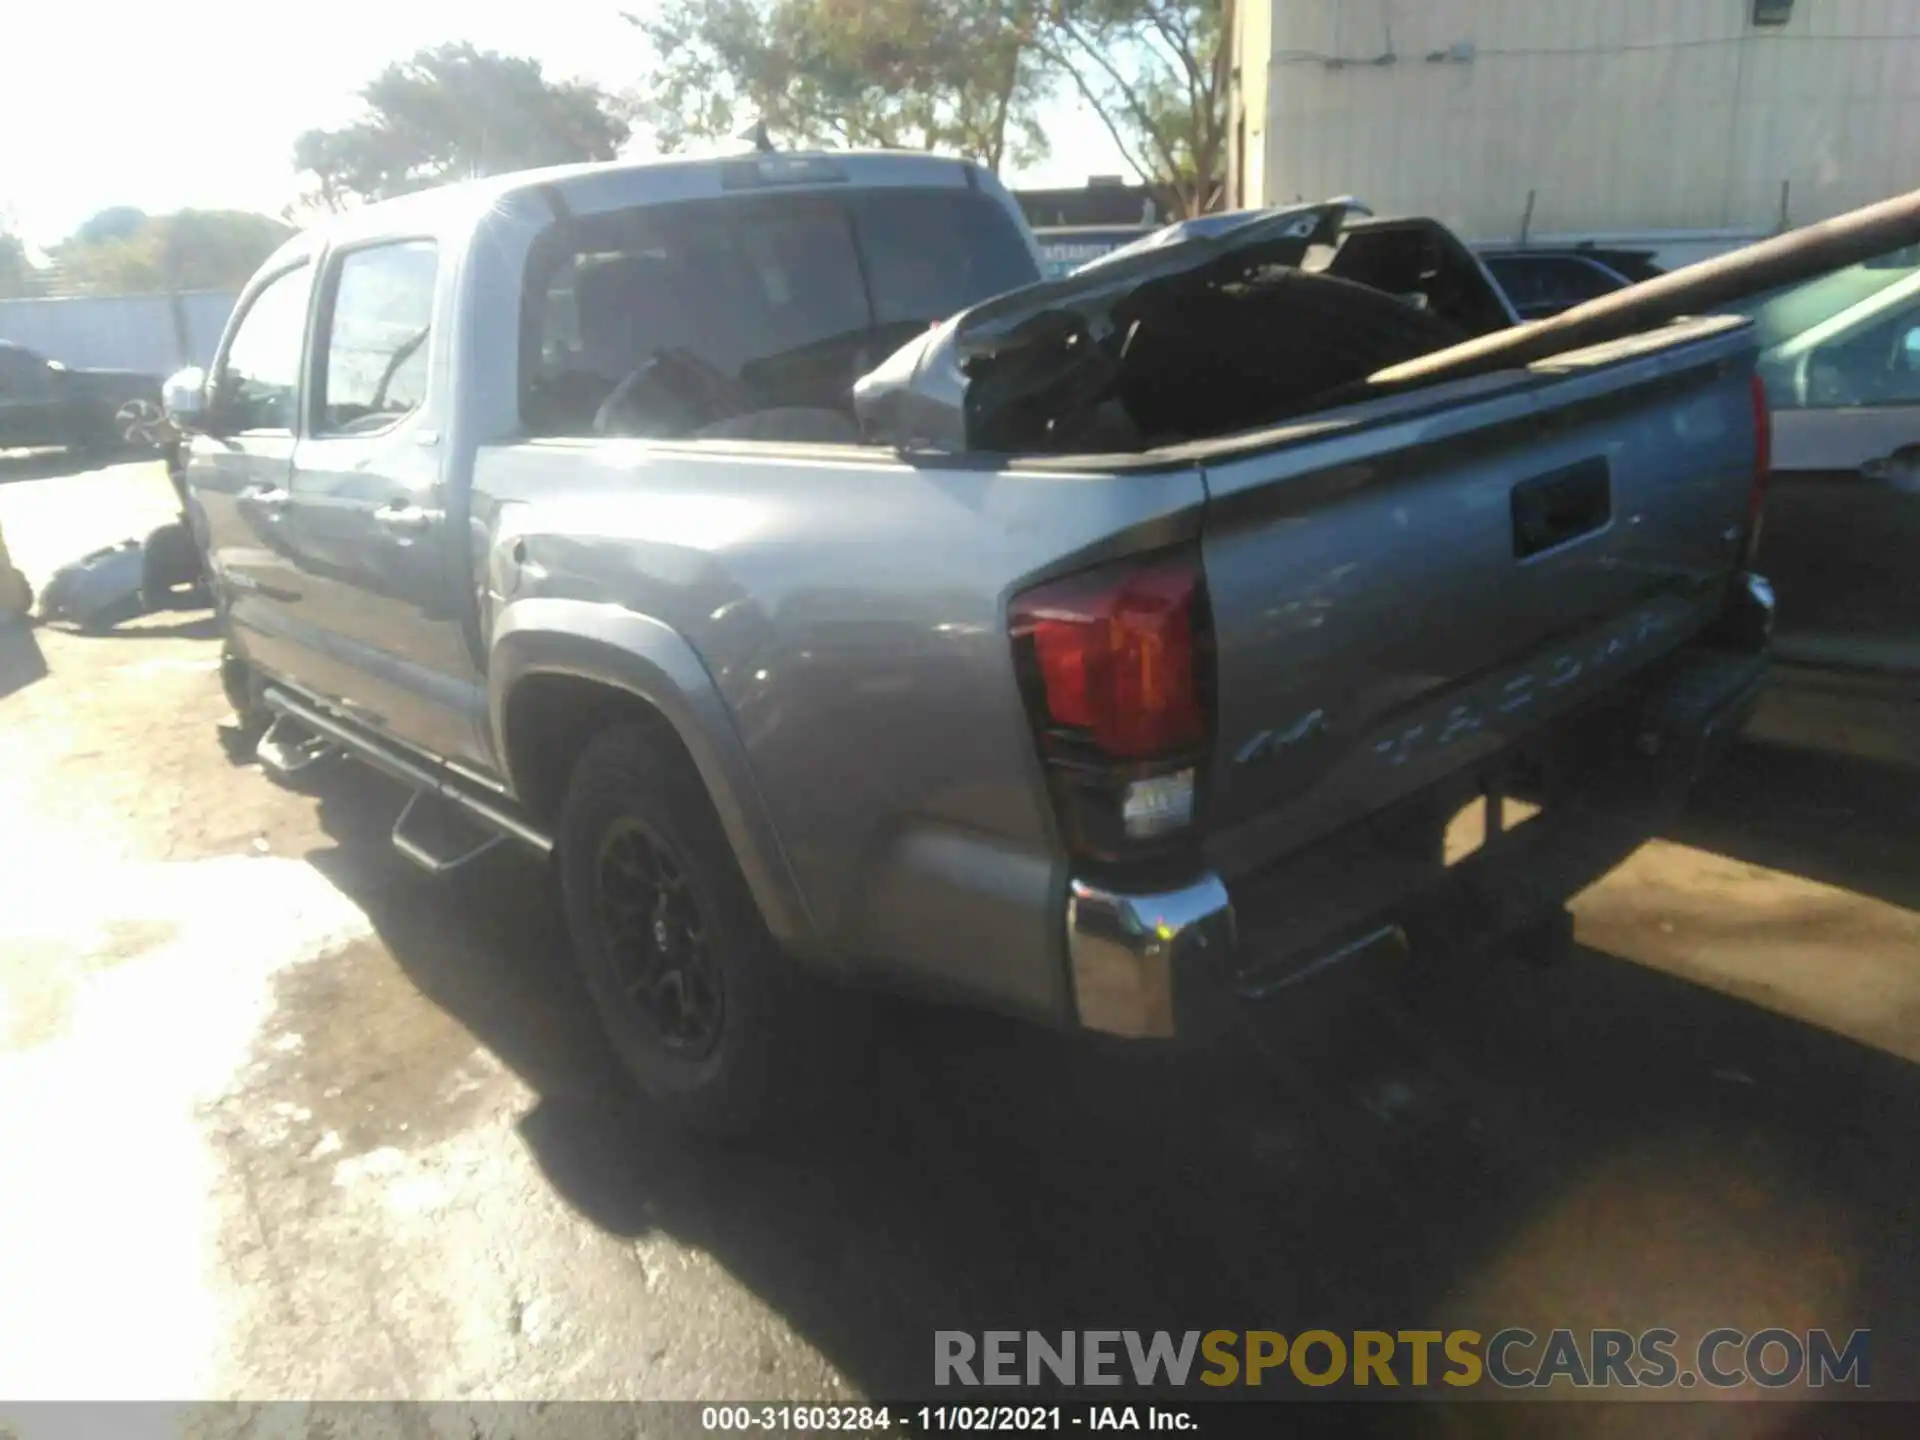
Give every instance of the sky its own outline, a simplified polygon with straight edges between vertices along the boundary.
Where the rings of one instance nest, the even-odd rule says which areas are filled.
[[[289,161],[294,137],[304,129],[341,123],[358,112],[356,91],[389,61],[444,41],[468,40],[483,48],[537,58],[553,78],[584,78],[616,91],[634,88],[646,53],[638,33],[619,16],[666,0],[492,0],[327,0],[317,8],[252,0],[196,0],[181,6],[147,0],[54,0],[8,23],[10,47],[0,79],[0,218],[38,247],[55,242],[94,212],[112,205],[130,205],[158,214],[182,208],[242,208],[278,215],[299,189]],[[1045,117],[1054,148],[1043,165],[1005,178],[1021,184],[1077,185],[1093,174],[1121,174],[1127,169],[1096,117],[1077,105],[1060,104]]]

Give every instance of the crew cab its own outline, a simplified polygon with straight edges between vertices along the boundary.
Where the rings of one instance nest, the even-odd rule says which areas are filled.
[[[645,1091],[695,1124],[741,1126],[777,1095],[839,984],[893,988],[1140,1039],[1206,1033],[1342,955],[1449,946],[1552,914],[1607,835],[1631,847],[1750,705],[1764,675],[1768,590],[1747,568],[1766,424],[1746,321],[1687,319],[1470,377],[1392,384],[1392,368],[1511,324],[1418,268],[1383,289],[1341,261],[1348,205],[1305,206],[1046,282],[1018,209],[988,172],[940,157],[877,152],[566,167],[466,184],[336,216],[276,253],[240,297],[206,385],[171,397],[191,435],[185,483],[227,637],[227,689],[275,769],[337,749],[391,773],[414,791],[394,842],[430,869],[453,868],[502,838],[554,857],[570,937],[614,1045]],[[1449,822],[1482,803],[1487,843],[1450,857]]]

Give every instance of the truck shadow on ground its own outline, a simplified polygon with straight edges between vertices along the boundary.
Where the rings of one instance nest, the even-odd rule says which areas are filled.
[[[11,482],[63,477],[115,465],[152,460],[158,453],[148,447],[130,445],[75,451],[60,448],[0,451],[0,486]]]
[[[923,1396],[931,1390],[934,1329],[1254,1329],[1653,1325],[1874,1327],[1880,1394],[1914,1384],[1897,1361],[1920,1331],[1920,1248],[1910,1210],[1920,1185],[1920,1069],[1608,955],[1577,949],[1548,965],[1510,962],[1392,974],[1354,970],[1289,1000],[1245,1047],[1177,1062],[1156,1052],[1115,1052],[1013,1023],[886,1002],[874,1007],[855,1074],[831,1087],[811,1121],[758,1148],[722,1148],[681,1137],[628,1091],[567,960],[545,870],[503,855],[449,884],[414,875],[384,844],[400,797],[375,777],[344,767],[314,785],[334,847],[309,859],[361,905],[407,977],[539,1094],[519,1130],[556,1191],[601,1229],[625,1237],[660,1230],[708,1251],[869,1396]]]
[[[15,451],[0,453],[0,486],[9,482],[51,478],[89,467],[88,463],[63,450]]]
[[[0,615],[0,700],[46,677],[49,672],[45,658],[32,625],[29,621]]]
[[[55,621],[56,628],[86,640],[153,640],[166,639],[215,640],[221,638],[220,623],[210,609],[195,614],[181,610],[168,609],[148,611],[133,609],[121,619],[89,626]]]

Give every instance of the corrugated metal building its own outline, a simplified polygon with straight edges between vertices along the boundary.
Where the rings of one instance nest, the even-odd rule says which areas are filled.
[[[1554,235],[1689,231],[1767,234],[1786,223],[1806,223],[1920,185],[1920,0],[1238,0],[1235,177],[1246,205],[1355,194],[1382,212],[1433,214],[1476,241]]]
[[[225,292],[188,292],[177,296],[178,310],[167,295],[93,296],[0,300],[0,339],[20,344],[74,368],[120,369],[163,376],[187,364],[209,365],[237,295]]]

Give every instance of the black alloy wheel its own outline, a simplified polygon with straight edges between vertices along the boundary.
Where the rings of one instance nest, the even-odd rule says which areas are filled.
[[[622,993],[657,1033],[662,1044],[679,1058],[697,1062],[715,1050],[725,1023],[724,984],[713,953],[713,934],[682,862],[663,838],[639,818],[628,816],[615,820],[603,834],[596,859],[596,898],[601,943],[616,968]]]

